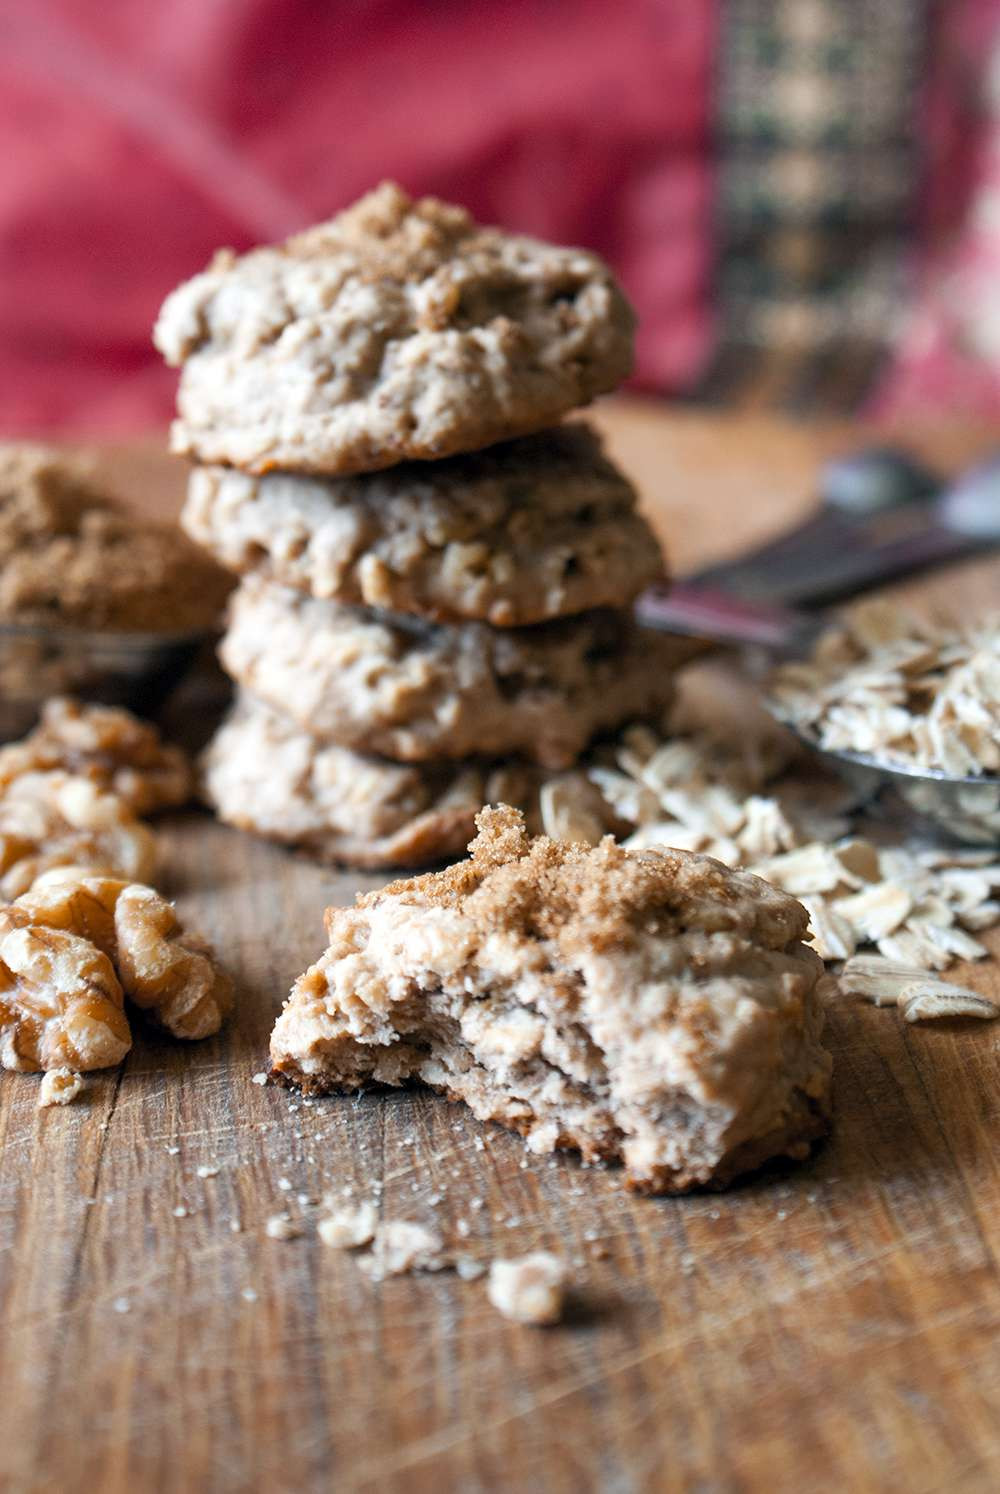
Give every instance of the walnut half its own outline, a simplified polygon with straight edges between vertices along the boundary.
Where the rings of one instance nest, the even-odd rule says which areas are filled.
[[[38,726],[23,739],[0,748],[0,792],[26,773],[59,770],[90,779],[97,786],[117,794],[138,817],[186,803],[193,794],[193,771],[187,755],[177,746],[164,743],[155,727],[119,707],[84,703],[70,697],[56,697],[45,703]]]
[[[7,785],[0,798],[0,895],[11,900],[27,891],[48,869],[66,865],[85,866],[95,872],[145,882],[155,866],[155,838],[149,828],[139,822],[122,799],[86,778],[60,771],[27,772]]]
[[[229,976],[217,966],[205,941],[183,929],[172,906],[151,888],[108,877],[90,876],[75,869],[59,868],[47,874],[11,906],[0,910],[0,927],[29,941],[32,964],[15,940],[10,964],[0,939],[0,981],[8,982],[0,997],[7,1007],[0,1020],[0,1057],[5,1067],[49,1068],[60,1064],[83,1070],[117,1063],[131,1045],[128,1027],[122,1008],[123,993],[176,1037],[195,1040],[217,1032],[232,1003],[233,989]],[[53,1028],[47,1038],[39,1027],[39,1012],[62,1016],[68,1004],[78,1018],[79,994],[87,981],[117,1007],[116,1031],[124,1040],[124,1047],[68,1048],[62,1026]],[[55,951],[46,966],[41,958],[44,949]],[[8,1027],[15,1036],[12,1047],[5,1039]],[[24,984],[30,974],[35,980],[30,989]]]
[[[33,1071],[66,1068],[81,1071],[117,1065],[131,1048],[131,1034],[123,1008],[123,992],[109,957],[86,938],[34,922],[29,911],[13,907],[0,908],[0,1062],[4,1068]]]

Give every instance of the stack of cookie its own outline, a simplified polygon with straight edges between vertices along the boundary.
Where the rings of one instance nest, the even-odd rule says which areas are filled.
[[[196,458],[183,521],[188,533],[241,577],[220,657],[240,687],[236,707],[206,754],[207,792],[223,819],[329,858],[365,866],[420,865],[464,850],[479,805],[499,798],[532,812],[547,781],[576,762],[593,737],[628,720],[659,716],[671,691],[671,645],[636,629],[629,604],[664,568],[657,542],[635,507],[635,493],[586,426],[553,422],[621,381],[631,365],[632,313],[608,269],[597,257],[478,227],[463,210],[384,185],[341,216],[281,245],[236,258],[228,252],[166,300],[154,338],[169,362],[183,366],[173,447]]]

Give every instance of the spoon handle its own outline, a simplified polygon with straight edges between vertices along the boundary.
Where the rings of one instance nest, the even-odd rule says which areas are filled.
[[[761,647],[777,653],[795,653],[806,650],[826,625],[824,619],[778,605],[742,598],[726,591],[695,583],[680,582],[670,587],[651,587],[639,597],[636,610],[639,623],[657,630],[704,639],[717,644]]]

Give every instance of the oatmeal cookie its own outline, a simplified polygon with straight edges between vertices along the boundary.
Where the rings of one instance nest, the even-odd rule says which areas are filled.
[[[82,462],[45,447],[13,443],[0,446],[0,620],[125,632],[179,632],[212,626],[232,585],[223,571],[197,550],[176,528],[145,523],[120,510],[99,490]]]
[[[427,866],[462,852],[474,827],[475,814],[485,802],[506,798],[526,808],[537,824],[537,799],[545,774],[530,765],[511,763],[496,766],[463,760],[450,763],[401,764],[324,743],[297,729],[285,718],[244,694],[207,749],[203,761],[206,796],[224,822],[303,849],[320,859],[366,868]]]
[[[155,727],[122,708],[83,703],[68,696],[47,700],[37,726],[22,740],[0,747],[0,796],[13,781],[26,773],[59,770],[87,778],[124,801],[135,815],[143,816],[162,809],[183,805],[191,798],[194,786],[192,767],[187,755],[178,747],[163,742]]]
[[[628,852],[607,837],[597,848],[528,838],[521,815],[505,806],[483,811],[469,861],[359,897],[356,908],[327,910],[329,949],[296,983],[271,1036],[274,1075],[313,1093],[418,1079],[469,1104],[478,1118],[499,1121],[521,1132],[536,1153],[572,1146],[588,1157],[622,1160],[630,1187],[653,1194],[720,1184],[776,1155],[802,1156],[826,1128],[831,1059],[821,1044],[823,963],[803,942],[809,919],[799,903],[750,874],[730,870],[710,858],[668,849]]]
[[[530,624],[599,607],[626,607],[646,585],[664,576],[663,557],[648,524],[635,510],[635,490],[603,454],[594,432],[575,423],[469,456],[431,465],[403,467],[371,477],[322,481],[282,474],[257,478],[221,467],[194,470],[182,522],[189,535],[235,572],[256,571],[316,597],[422,615],[440,621],[477,619],[502,627]]]
[[[241,257],[221,250],[207,270],[169,295],[156,324],[153,341],[169,363],[182,368],[172,448],[204,462],[228,463],[256,473],[273,469],[342,474],[379,470],[405,460],[435,460],[543,428],[621,382],[631,370],[634,315],[607,266],[595,255],[477,226],[464,210],[429,198],[415,201],[387,182],[339,216],[278,246],[261,248]]]
[[[673,693],[673,673],[680,656],[673,640],[638,628],[628,615],[598,611],[528,629],[497,630],[480,623],[448,625],[312,599],[250,576],[236,593],[220,655],[225,670],[249,690],[292,718],[304,730],[339,745],[404,761],[516,754],[555,770],[571,765],[596,733],[638,718],[660,719]]]

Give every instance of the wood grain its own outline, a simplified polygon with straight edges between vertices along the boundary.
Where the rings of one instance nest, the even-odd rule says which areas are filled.
[[[422,1093],[306,1102],[249,1080],[264,1065],[269,1027],[291,980],[321,949],[323,905],[349,900],[362,881],[314,866],[190,813],[164,824],[165,878],[182,911],[225,950],[240,987],[239,1015],[217,1040],[184,1048],[143,1031],[121,1072],[93,1078],[83,1104],[38,1112],[35,1078],[0,1076],[0,1486],[5,1490],[614,1490],[989,1490],[1000,1481],[1000,1153],[998,1145],[1000,1026],[906,1027],[894,1013],[851,1002],[832,1011],[829,1038],[836,1060],[836,1127],[831,1142],[805,1167],[775,1169],[724,1195],[652,1202],[627,1196],[616,1173],[528,1156],[517,1138],[476,1124],[463,1109]],[[600,412],[616,452],[641,480],[649,509],[681,564],[717,557],[779,527],[807,503],[816,458],[859,436],[853,431],[615,406]],[[497,1317],[482,1286],[447,1274],[369,1284],[349,1256],[323,1248],[309,1222],[324,1191],[365,1193],[382,1180],[387,1214],[469,1227],[468,1251],[484,1258],[545,1245],[574,1259],[579,1291],[570,1322],[554,1331],[519,1328]],[[171,512],[180,475],[143,450],[107,456],[120,484],[149,511]],[[973,610],[996,596],[997,566],[979,562],[931,589]],[[919,432],[918,447],[950,463],[984,448],[989,432]],[[268,1239],[265,1220],[284,1209],[307,1225],[295,1241]],[[1000,993],[996,964],[967,972],[976,988]]]

